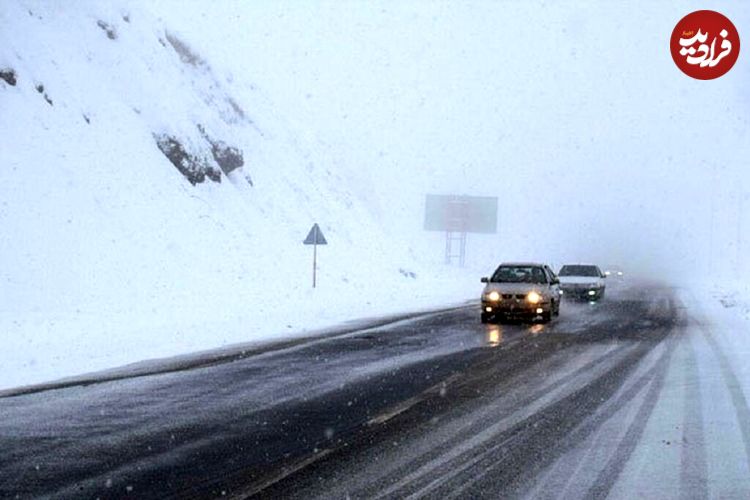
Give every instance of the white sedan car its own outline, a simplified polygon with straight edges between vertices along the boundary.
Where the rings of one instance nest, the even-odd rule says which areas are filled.
[[[581,300],[596,301],[604,297],[605,289],[605,275],[598,266],[591,264],[573,264],[569,265],[564,265],[559,272],[560,285],[564,297]]]
[[[481,319],[484,324],[494,320],[519,319],[533,319],[540,316],[543,322],[549,321],[553,315],[559,315],[560,299],[559,280],[550,267],[544,264],[528,263],[502,263],[490,278],[484,277],[481,281],[486,284],[482,294],[482,305]]]

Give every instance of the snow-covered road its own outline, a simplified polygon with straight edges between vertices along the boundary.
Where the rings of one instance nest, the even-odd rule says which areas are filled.
[[[0,398],[0,492],[1,496],[114,497],[133,495],[137,497],[251,495],[340,498],[428,496],[487,497],[578,497],[741,498],[750,495],[750,375],[741,360],[750,356],[746,319],[711,296],[662,286],[646,285],[609,290],[607,299],[596,306],[567,304],[560,317],[549,325],[480,325],[475,306],[426,315],[190,370]]]

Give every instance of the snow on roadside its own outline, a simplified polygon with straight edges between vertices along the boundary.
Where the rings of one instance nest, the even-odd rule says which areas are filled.
[[[750,401],[750,351],[750,289],[735,287],[729,290],[715,290],[712,295],[715,299],[713,303],[712,318],[723,318],[728,355],[735,360],[736,369],[743,374],[744,388],[747,396]]]
[[[241,343],[283,338],[352,319],[458,303],[478,296],[480,272],[447,268],[440,264],[442,241],[431,247],[421,235],[421,213],[395,220],[381,220],[369,193],[372,189],[325,145],[298,135],[248,75],[225,76],[164,19],[150,14],[146,2],[106,3],[82,0],[73,8],[39,0],[0,1],[0,69],[13,69],[12,83],[0,79],[0,342],[0,389],[37,383],[134,362]],[[210,141],[221,141],[244,152],[244,167],[221,175],[221,182],[191,183],[157,146],[157,138],[178,137],[186,150],[216,169]],[[312,250],[301,243],[313,222],[319,222],[330,244],[318,250],[320,288],[310,289]],[[414,235],[413,242],[391,237],[394,232]]]
[[[733,371],[746,399],[750,401],[750,342],[750,289],[739,286],[711,287],[707,285],[702,287],[693,287],[690,292],[697,299],[696,304],[697,311],[687,311],[698,315],[697,320],[702,322],[707,332],[715,342],[716,347],[722,356],[726,357],[728,364],[727,368]]]
[[[730,310],[738,315],[743,317],[750,322],[750,290],[720,290],[716,289],[712,293],[713,298],[719,302],[725,310]]]
[[[249,307],[243,303],[227,304],[220,315],[208,310],[171,308],[164,310],[162,305],[148,313],[133,315],[130,311],[114,310],[72,314],[51,314],[43,312],[23,316],[0,314],[0,330],[7,334],[0,356],[0,390],[34,384],[116,367],[145,360],[165,358],[248,342],[263,342],[314,335],[317,330],[354,320],[429,309],[460,304],[478,295],[481,286],[475,277],[455,269],[446,273],[442,272],[415,282],[389,286],[387,290],[372,288],[363,283],[354,294],[350,289],[322,282],[319,288],[300,286],[274,298],[258,298],[264,303],[258,307]]]

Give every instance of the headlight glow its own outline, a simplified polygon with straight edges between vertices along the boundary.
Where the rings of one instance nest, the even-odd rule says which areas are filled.
[[[499,292],[495,291],[491,291],[488,295],[487,293],[487,298],[491,301],[498,301],[500,300],[500,296]]]
[[[532,304],[536,304],[540,302],[541,298],[540,294],[534,291],[533,291],[528,294],[526,298],[528,302]]]
[[[590,290],[588,293],[588,295],[592,296],[596,295],[596,291],[594,290]]]

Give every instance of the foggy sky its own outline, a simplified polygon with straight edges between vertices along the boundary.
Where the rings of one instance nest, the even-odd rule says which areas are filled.
[[[669,37],[677,21],[689,12],[707,7],[703,3],[603,2],[312,2],[269,2],[177,6],[169,3],[155,7],[166,23],[181,31],[236,85],[262,90],[301,134],[329,143],[346,175],[371,188],[383,223],[406,219],[407,224],[392,224],[395,238],[421,238],[423,196],[427,192],[488,195],[500,197],[500,234],[472,239],[474,258],[489,260],[536,258],[558,265],[566,261],[596,261],[646,273],[667,272],[671,277],[737,275],[739,238],[750,249],[750,221],[737,217],[743,196],[750,190],[748,121],[750,65],[744,52],[728,75],[713,81],[695,81],[676,69],[669,52]],[[750,12],[741,2],[713,2],[711,7],[730,17],[744,41],[750,32]],[[750,198],[743,209],[750,213]]]

